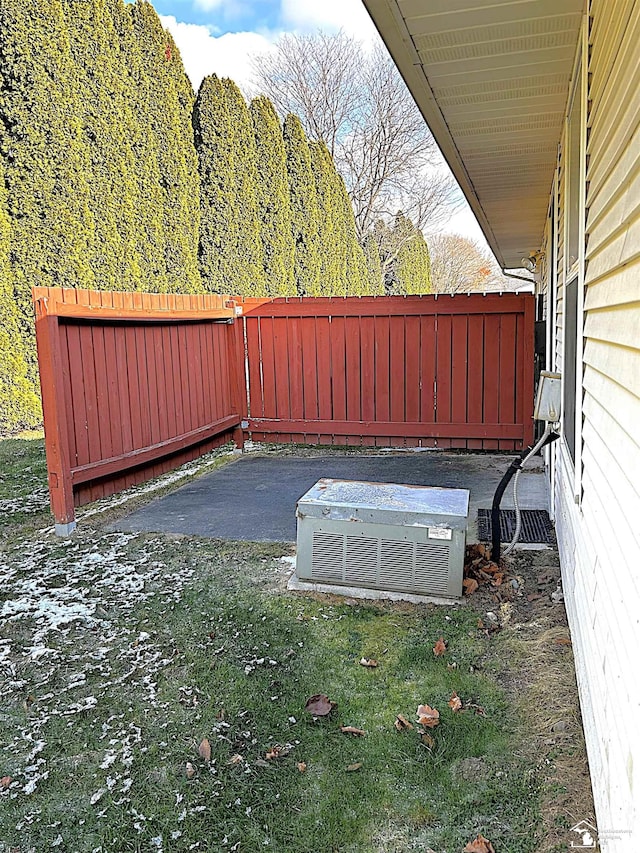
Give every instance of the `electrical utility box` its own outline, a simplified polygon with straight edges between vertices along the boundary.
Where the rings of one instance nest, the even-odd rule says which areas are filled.
[[[325,479],[321,479],[297,503],[297,551],[296,576],[304,581],[450,598],[461,597],[469,497],[469,490]]]

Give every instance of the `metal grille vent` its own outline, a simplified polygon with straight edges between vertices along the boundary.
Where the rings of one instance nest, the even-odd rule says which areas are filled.
[[[449,591],[449,567],[450,549],[447,545],[362,536],[340,535],[317,530],[313,532],[311,578],[318,582],[336,582],[351,585],[403,591],[409,590],[423,594],[447,595]]]
[[[553,544],[554,538],[553,527],[546,510],[528,510],[521,510],[522,526],[519,542],[523,544]],[[515,510],[507,509],[500,509],[500,535],[503,542],[511,541],[515,532],[516,522],[516,515]],[[478,509],[478,536],[481,541],[490,542],[492,538],[491,509]]]

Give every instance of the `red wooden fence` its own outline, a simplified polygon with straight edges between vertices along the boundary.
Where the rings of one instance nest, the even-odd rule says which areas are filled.
[[[131,293],[111,293],[54,288],[33,288],[45,430],[45,438],[52,510],[62,533],[74,526],[74,507],[158,475],[193,458],[228,440],[240,422],[242,410],[241,389],[242,363],[233,363],[243,344],[237,338],[240,326],[227,324],[235,315],[234,305],[221,296],[184,296]]]
[[[248,428],[255,440],[265,441],[392,446],[435,446],[447,448],[515,450],[525,447],[532,439],[534,300],[530,294],[474,295],[423,297],[281,299],[244,306],[248,372]]]
[[[241,444],[244,431],[263,441],[515,450],[532,441],[533,371],[533,297],[529,295],[267,300],[205,295],[185,296],[33,288],[52,511],[60,533],[74,528],[74,507],[168,471],[233,437]],[[245,314],[241,323],[236,320],[238,305]]]

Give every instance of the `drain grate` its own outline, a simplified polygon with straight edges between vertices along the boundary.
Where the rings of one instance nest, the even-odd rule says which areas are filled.
[[[553,526],[549,518],[548,512],[544,510],[526,510],[521,510],[521,533],[518,541],[522,544],[553,544]],[[502,542],[510,542],[515,532],[516,520],[515,510],[507,509],[500,509],[500,529]],[[491,514],[491,509],[478,509],[478,539],[483,542],[491,542],[492,535]]]

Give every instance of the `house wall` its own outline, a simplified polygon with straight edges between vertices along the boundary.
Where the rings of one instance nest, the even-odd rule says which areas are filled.
[[[583,409],[578,413],[575,467],[562,439],[552,454],[555,512],[566,603],[572,633],[601,847],[607,853],[637,850],[640,837],[640,281],[640,3],[629,0],[592,0],[587,34],[589,58],[585,83],[587,96],[585,210],[584,305],[578,316],[578,393]],[[551,367],[563,371],[564,253],[564,164],[560,163],[558,177],[557,293],[554,316],[550,316],[555,346]]]

